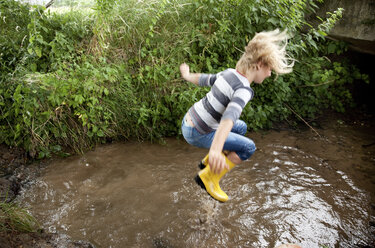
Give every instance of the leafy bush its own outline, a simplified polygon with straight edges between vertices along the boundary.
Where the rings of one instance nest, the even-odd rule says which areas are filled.
[[[40,157],[49,156],[51,151],[61,153],[62,147],[67,147],[76,152],[80,152],[84,149],[88,149],[92,144],[98,142],[104,137],[109,138],[114,137],[116,132],[125,133],[116,127],[114,111],[116,103],[111,103],[111,97],[117,98],[120,94],[125,119],[132,114],[132,107],[136,100],[135,96],[131,98],[132,90],[130,83],[126,89],[125,79],[119,87],[115,83],[119,80],[120,70],[117,66],[112,67],[96,65],[82,60],[82,65],[64,70],[58,70],[52,73],[42,73],[27,74],[13,84],[18,86],[10,91],[14,94],[4,94],[7,105],[12,107],[3,111],[3,120],[12,117],[11,133],[6,126],[2,126],[1,132],[2,142],[24,146],[33,156],[38,153]],[[130,126],[130,120],[123,123]],[[109,110],[109,106],[114,107]]]
[[[150,114],[149,126],[154,128],[161,136],[174,134],[177,130],[169,124],[165,126],[157,126],[163,124],[165,119],[179,120],[192,103],[205,94],[208,89],[193,89],[188,86],[181,86],[178,80],[179,76],[177,68],[180,62],[185,61],[191,65],[193,70],[201,72],[217,72],[235,66],[243,48],[256,32],[278,28],[287,29],[294,35],[289,43],[288,49],[297,60],[294,73],[266,81],[263,85],[255,85],[256,97],[244,110],[243,117],[252,129],[271,127],[272,123],[289,117],[293,111],[306,118],[312,118],[323,109],[328,108],[343,111],[343,107],[352,104],[349,92],[346,85],[356,79],[364,78],[356,69],[343,62],[332,63],[325,57],[332,53],[339,54],[347,48],[339,42],[328,41],[324,38],[327,32],[342,15],[342,9],[328,14],[326,19],[319,18],[320,24],[315,28],[305,22],[304,16],[313,12],[317,7],[314,1],[234,1],[222,0],[216,1],[200,0],[198,1],[165,1],[161,3],[154,1],[143,3],[136,1],[128,1],[120,4],[109,14],[111,18],[107,20],[111,35],[111,39],[106,40],[108,48],[115,46],[116,50],[106,49],[107,54],[121,54],[133,67],[134,81],[146,88],[151,86],[152,90],[143,92],[145,99],[154,99],[148,107]],[[176,101],[187,91],[197,97],[186,101]],[[168,94],[154,93],[161,89]],[[300,32],[307,27],[311,28],[306,32]],[[177,84],[168,84],[164,82],[177,82]],[[311,71],[316,75],[311,77]],[[160,112],[166,113],[164,117]]]
[[[0,121],[1,143],[26,147],[32,156],[49,156],[52,152],[64,154],[68,151],[80,152],[98,143],[120,138],[157,139],[166,136],[177,135],[180,131],[180,120],[189,107],[207,93],[207,89],[195,87],[181,80],[178,70],[179,63],[188,62],[193,71],[214,73],[234,66],[241,55],[243,48],[256,32],[278,28],[287,29],[293,35],[288,46],[289,51],[297,60],[293,73],[272,78],[259,85],[254,86],[255,98],[244,110],[242,118],[249,123],[249,129],[269,128],[275,122],[288,118],[296,113],[306,119],[312,119],[321,111],[326,108],[342,111],[353,104],[347,85],[357,79],[368,81],[358,70],[345,61],[332,62],[327,56],[342,53],[347,48],[343,43],[325,40],[325,35],[343,13],[341,9],[329,14],[315,28],[306,22],[305,16],[314,12],[318,0],[280,0],[276,1],[242,0],[189,0],[107,1],[97,0],[94,14],[88,16],[74,11],[63,14],[51,13],[42,7],[32,9],[12,0],[2,0],[0,4],[3,16],[18,17],[17,21],[28,27],[15,34],[11,33],[19,24],[1,26],[1,33],[7,36],[0,41],[11,48],[6,56],[2,54],[1,63],[6,66],[2,75],[3,82],[0,86]]]
[[[57,13],[45,13],[44,7],[38,7],[30,12],[31,17],[30,22],[28,25],[29,37],[29,43],[27,47],[28,54],[25,54],[24,58],[25,62],[21,65],[26,67],[33,72],[46,72],[55,70],[61,67],[68,67],[73,64],[74,65],[78,56],[84,52],[85,47],[82,43],[86,39],[92,36],[91,26],[92,24],[92,17],[87,17],[83,14],[78,12],[71,12],[61,15]]]
[[[0,83],[4,82],[9,75],[7,75],[13,73],[16,66],[25,53],[28,42],[27,35],[28,33],[27,26],[30,20],[29,6],[20,4],[14,0],[11,1],[0,1]]]

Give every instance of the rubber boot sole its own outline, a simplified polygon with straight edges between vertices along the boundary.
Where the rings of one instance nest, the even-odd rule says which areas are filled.
[[[197,184],[208,193],[205,186],[203,182],[199,176],[198,174],[197,174],[194,179]]]

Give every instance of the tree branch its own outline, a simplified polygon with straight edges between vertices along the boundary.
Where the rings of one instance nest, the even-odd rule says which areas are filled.
[[[284,103],[285,106],[287,107],[298,117],[311,129],[321,138],[321,135],[310,125],[309,125],[307,121],[306,121],[299,115],[288,105]]]
[[[297,86],[297,88],[313,87],[315,87],[324,85],[329,84],[335,81],[336,80],[330,80],[330,81],[323,83],[312,85],[307,85]]]

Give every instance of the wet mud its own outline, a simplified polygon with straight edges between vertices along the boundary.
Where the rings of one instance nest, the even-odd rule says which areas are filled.
[[[23,194],[31,184],[39,177],[43,167],[48,166],[47,160],[32,164],[30,159],[27,154],[23,149],[14,147],[8,147],[4,145],[0,145],[0,203],[11,203],[22,204],[16,199],[23,187]],[[78,240],[72,240],[68,235],[61,233],[49,233],[42,229],[32,233],[25,233],[13,230],[5,231],[8,221],[5,217],[3,209],[0,209],[1,224],[6,226],[0,226],[0,248],[83,248],[93,248],[94,246],[86,241]]]
[[[97,247],[273,247],[283,244],[292,243],[305,247],[374,247],[375,242],[375,138],[373,117],[351,120],[331,118],[316,128],[320,136],[308,129],[296,131],[268,131],[248,134],[255,142],[258,149],[251,159],[234,168],[221,182],[221,188],[231,197],[227,203],[219,203],[213,199],[195,183],[194,177],[198,171],[198,163],[208,151],[189,146],[184,140],[167,139],[165,145],[132,142],[104,145],[82,155],[52,161],[32,184],[21,192],[17,200],[30,209],[31,213],[41,222],[46,231],[64,233],[75,239],[86,240]]]

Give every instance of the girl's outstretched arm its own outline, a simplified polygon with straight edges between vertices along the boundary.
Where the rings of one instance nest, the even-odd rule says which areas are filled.
[[[198,85],[200,76],[201,76],[201,73],[190,73],[190,69],[188,65],[185,63],[184,63],[180,65],[180,69],[181,75],[185,80],[195,84]]]

